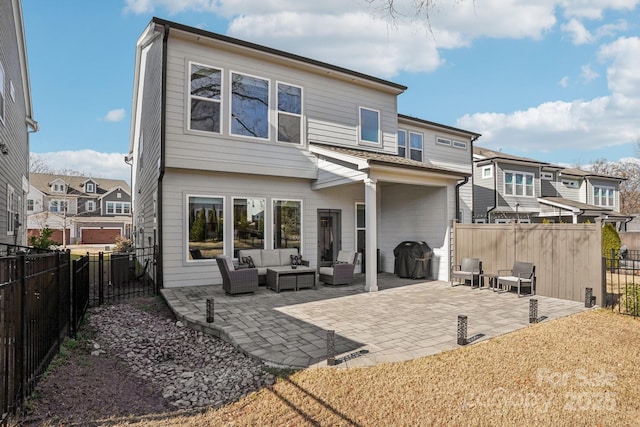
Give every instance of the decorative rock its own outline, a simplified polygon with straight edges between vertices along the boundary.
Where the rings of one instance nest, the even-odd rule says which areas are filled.
[[[126,304],[105,306],[91,309],[90,324],[96,332],[96,339],[91,347],[95,350],[90,353],[105,353],[104,347],[112,354],[118,355],[129,365],[134,375],[147,379],[163,391],[162,396],[174,407],[182,408],[212,406],[217,407],[227,404],[251,392],[274,383],[276,377],[264,371],[264,365],[238,351],[231,345],[221,340],[187,328],[183,322],[158,317]]]

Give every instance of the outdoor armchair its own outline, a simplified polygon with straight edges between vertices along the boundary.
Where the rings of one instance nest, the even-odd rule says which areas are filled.
[[[498,270],[497,286],[507,290],[509,290],[513,287],[517,287],[517,293],[520,297],[522,287],[530,289],[529,295],[535,295],[536,278],[535,273],[535,265],[531,263],[515,261],[512,270]]]
[[[255,268],[246,268],[236,270],[230,257],[225,255],[217,255],[216,260],[223,279],[223,289],[228,294],[251,293],[258,289],[258,270]]]
[[[348,251],[340,251],[334,265],[330,267],[319,267],[319,281],[331,285],[339,285],[350,284],[354,278],[354,272],[357,254],[356,252]]]
[[[480,277],[483,272],[482,267],[482,263],[479,258],[463,257],[461,261],[461,264],[452,266],[451,277],[451,286],[456,286],[455,282],[457,279],[457,284],[463,283],[469,280],[472,287],[477,284],[480,288]]]

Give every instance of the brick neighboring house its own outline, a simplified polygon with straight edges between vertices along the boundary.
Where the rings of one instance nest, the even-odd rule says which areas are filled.
[[[36,235],[45,227],[55,230],[52,239],[62,244],[113,244],[117,236],[130,237],[132,220],[131,209],[131,190],[126,181],[88,177],[32,173],[30,177],[30,190],[27,196],[27,218],[29,235]],[[64,237],[62,233],[63,228],[66,232]]]

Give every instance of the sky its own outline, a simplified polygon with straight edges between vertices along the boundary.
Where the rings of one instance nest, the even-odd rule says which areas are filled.
[[[41,157],[54,169],[73,169],[95,177],[130,180],[130,170],[123,157],[129,152],[129,135],[136,40],[154,16],[319,60],[408,86],[408,90],[397,98],[399,113],[483,134],[475,145],[562,165],[587,165],[598,159],[614,161],[640,156],[640,0],[438,0],[434,6],[416,15],[415,0],[395,0],[392,18],[385,7],[389,0],[50,0],[22,0],[34,114],[41,130],[31,135],[31,152]]]

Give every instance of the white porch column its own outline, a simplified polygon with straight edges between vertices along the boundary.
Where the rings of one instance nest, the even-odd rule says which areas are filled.
[[[574,213],[572,214],[573,218],[573,224],[577,224],[578,222],[578,214],[576,213]]]
[[[365,240],[366,252],[365,287],[365,291],[374,292],[378,292],[377,279],[377,180],[369,178],[365,178],[364,182],[365,188]]]

